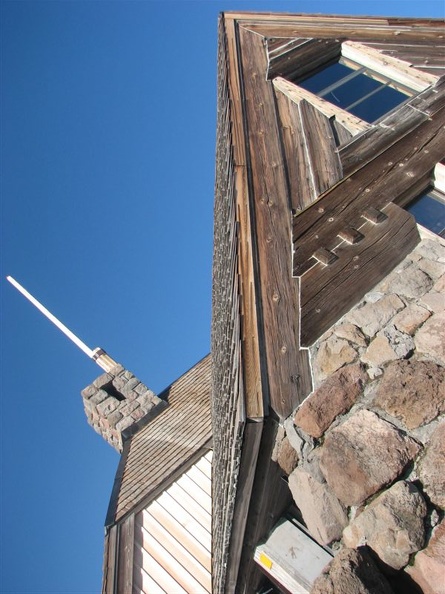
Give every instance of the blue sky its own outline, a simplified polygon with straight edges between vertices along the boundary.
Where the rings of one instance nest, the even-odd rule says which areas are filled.
[[[1,461],[1,593],[6,594],[87,594],[100,592],[104,519],[119,457],[86,423],[79,393],[101,370],[73,345],[3,279],[8,273],[16,278],[92,348],[100,346],[158,393],[209,351],[210,324],[213,186],[215,145],[217,17],[222,10],[245,10],[444,17],[443,1],[394,0],[366,2],[298,1],[243,2],[197,1],[44,1],[2,1],[2,153],[2,245],[1,318],[2,322]]]

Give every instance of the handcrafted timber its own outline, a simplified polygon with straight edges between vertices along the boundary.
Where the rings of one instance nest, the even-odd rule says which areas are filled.
[[[217,158],[216,171],[212,341],[213,371],[213,593],[255,592],[263,577],[253,559],[255,548],[289,502],[287,485],[280,478],[280,468],[271,460],[274,440],[280,422],[290,416],[313,388],[308,347],[404,258],[419,241],[416,222],[401,206],[431,185],[436,164],[445,158],[444,23],[437,20],[238,13],[222,14],[219,25]],[[361,64],[409,90],[406,101],[372,125],[300,87],[299,81],[342,57]]]

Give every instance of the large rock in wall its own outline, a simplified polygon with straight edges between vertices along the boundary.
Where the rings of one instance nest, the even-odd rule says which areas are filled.
[[[316,540],[347,551],[346,556],[334,560],[331,571],[323,575],[312,593],[344,591],[335,583],[342,571],[335,567],[367,566],[366,572],[380,570],[387,574],[393,587],[404,576],[403,586],[396,587],[395,591],[405,592],[405,583],[414,582],[428,594],[445,594],[445,586],[438,586],[439,582],[445,583],[445,525],[434,527],[444,515],[445,495],[445,243],[426,236],[410,255],[370,293],[310,348],[315,389],[284,425],[289,443],[298,451],[298,464],[289,477],[289,484],[304,521]],[[363,561],[363,550],[356,558],[350,550],[366,545],[377,565]],[[361,585],[357,592],[392,591],[377,579],[376,585]]]

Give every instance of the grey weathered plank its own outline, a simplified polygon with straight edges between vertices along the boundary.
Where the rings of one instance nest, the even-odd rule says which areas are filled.
[[[339,57],[341,53],[341,41],[334,39],[296,39],[294,43],[290,42],[283,48],[281,53],[275,52],[269,54],[269,63],[267,71],[267,80],[280,76],[293,80],[298,79],[324,64]]]
[[[261,37],[240,27],[240,41],[246,116],[249,123],[249,133],[248,144],[250,157],[251,175],[250,191],[254,202],[256,228],[253,233],[261,240],[258,245],[259,271],[261,282],[261,304],[267,362],[267,373],[271,408],[282,418],[287,417],[310,391],[310,377],[307,354],[299,349],[299,334],[298,321],[299,297],[297,285],[287,280],[291,278],[289,250],[290,226],[289,200],[272,86],[263,76],[267,65],[267,59]],[[297,374],[301,380],[295,382]]]
[[[445,109],[434,115],[432,119],[426,121],[352,175],[324,194],[313,206],[294,218],[293,232],[294,246],[294,275],[300,277],[311,265],[310,260],[314,252],[320,247],[330,250],[338,244],[337,236],[345,226],[360,227],[360,221],[365,210],[371,206],[379,209],[405,192],[410,188],[414,180],[424,176],[433,169],[436,163],[442,159],[445,151],[444,133]]]
[[[134,516],[132,513],[119,527],[118,560],[119,571],[118,572],[117,591],[124,593],[131,593],[133,586],[133,564],[134,542]]]
[[[330,119],[315,107],[303,99],[297,104],[276,88],[275,92],[277,102],[282,139],[292,208],[298,212],[313,203],[321,194],[340,180],[343,174],[340,160],[336,148],[336,142]]]

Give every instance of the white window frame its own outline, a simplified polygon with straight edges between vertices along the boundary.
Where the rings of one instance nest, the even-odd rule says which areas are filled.
[[[341,57],[352,61],[364,67],[368,68],[390,80],[412,90],[413,96],[435,84],[439,77],[412,67],[410,63],[391,56],[387,56],[378,50],[356,42],[346,41],[341,44]],[[273,81],[273,85],[296,103],[304,99],[313,105],[328,117],[333,117],[353,135],[357,134],[372,128],[376,125],[368,123],[309,91],[281,77],[276,77]],[[378,122],[383,124],[385,116]]]

